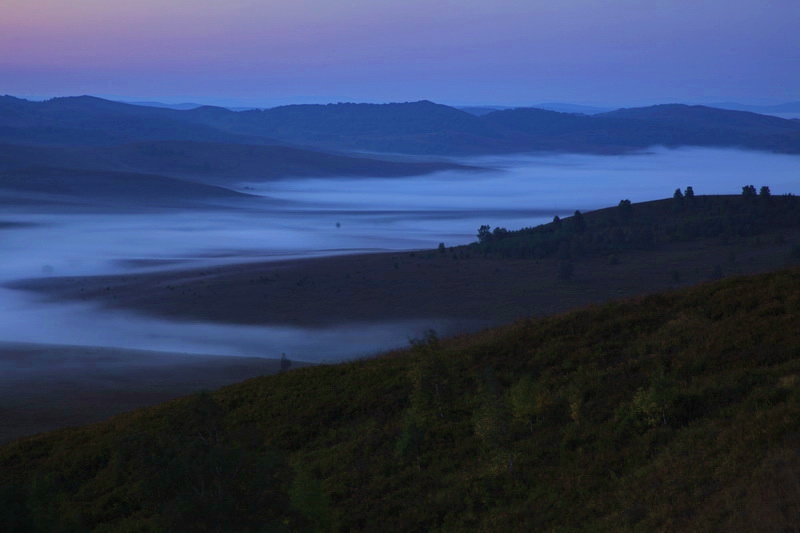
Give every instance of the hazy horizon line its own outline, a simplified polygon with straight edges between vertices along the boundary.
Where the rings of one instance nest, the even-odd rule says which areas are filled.
[[[800,99],[791,101],[782,101],[772,100],[768,103],[764,101],[757,102],[732,99],[714,99],[708,98],[692,99],[643,100],[634,102],[616,103],[576,101],[552,99],[535,102],[514,102],[470,101],[426,98],[410,98],[406,100],[365,98],[338,96],[301,96],[256,98],[250,97],[202,96],[179,95],[175,96],[140,96],[94,93],[78,94],[34,95],[29,94],[7,95],[30,101],[44,101],[56,98],[88,96],[117,102],[137,105],[158,104],[173,106],[178,105],[189,105],[240,108],[271,108],[289,105],[320,105],[346,103],[382,104],[415,102],[427,100],[452,107],[487,107],[510,108],[535,107],[541,105],[557,105],[596,108],[618,109],[628,107],[645,107],[663,104],[709,105],[716,104],[737,105],[755,107],[770,107],[791,104],[800,104]]]

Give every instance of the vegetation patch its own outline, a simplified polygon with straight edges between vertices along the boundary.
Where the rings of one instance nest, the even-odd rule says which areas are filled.
[[[11,531],[322,531],[334,530],[637,531],[788,530],[800,520],[795,487],[800,480],[799,436],[800,418],[800,271],[794,269],[756,276],[732,278],[687,289],[598,306],[540,320],[528,320],[473,335],[441,340],[432,332],[408,349],[350,363],[293,370],[129,413],[99,424],[23,439],[0,448],[0,521]]]

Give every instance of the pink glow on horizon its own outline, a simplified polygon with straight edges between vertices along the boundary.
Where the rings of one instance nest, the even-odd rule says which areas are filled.
[[[419,94],[438,97],[511,99],[557,97],[586,99],[599,94],[599,100],[645,93],[657,98],[679,91],[745,95],[800,99],[800,73],[788,66],[800,63],[800,33],[793,27],[800,18],[800,3],[795,0],[593,0],[339,0],[230,0],[226,2],[203,0],[4,0],[0,29],[0,92],[42,93],[129,90],[142,94],[189,93],[201,86],[206,93],[247,94],[268,91],[283,94],[319,90],[371,97]]]

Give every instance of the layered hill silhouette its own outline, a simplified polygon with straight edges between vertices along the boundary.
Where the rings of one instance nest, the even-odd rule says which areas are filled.
[[[800,473],[797,426],[800,409],[800,326],[798,322],[800,271],[796,269],[750,277],[734,278],[697,287],[594,307],[540,320],[528,320],[469,336],[439,341],[433,333],[414,343],[412,349],[352,363],[306,368],[256,379],[116,417],[102,423],[22,439],[0,448],[0,523],[14,531],[254,531],[411,530],[490,531],[576,530],[655,531],[788,531],[800,521],[795,495]]]
[[[150,140],[191,140],[195,141],[269,144],[281,144],[274,140],[252,138],[220,130],[211,126],[187,119],[184,111],[123,104],[89,96],[58,98],[42,102],[33,102],[12,97],[0,97],[0,141],[15,144],[86,145],[112,145],[128,142]]]
[[[244,181],[260,181],[292,177],[360,176],[383,177],[401,177],[447,170],[474,170],[474,167],[442,162],[387,161],[278,146],[182,141],[152,141],[93,147],[55,146],[0,144],[0,170],[15,170],[37,165],[76,169],[159,174],[212,184],[227,185]]]
[[[222,200],[239,200],[249,198],[249,195],[221,187],[156,175],[124,172],[100,171],[46,167],[30,167],[22,169],[0,172],[0,203],[23,204],[68,204],[79,205],[90,204],[141,206],[188,206],[195,202]]]
[[[0,98],[0,141],[13,144],[111,145],[141,141],[176,140],[238,144],[296,144],[328,149],[425,154],[470,155],[544,150],[571,152],[620,153],[655,145],[732,147],[800,154],[800,125],[794,121],[749,112],[673,104],[621,110],[589,115],[525,108],[489,112],[480,116],[461,110],[427,101],[387,104],[292,105],[263,110],[234,111],[210,106],[181,110],[132,105],[88,97],[58,98],[43,102],[31,102],[7,96]]]

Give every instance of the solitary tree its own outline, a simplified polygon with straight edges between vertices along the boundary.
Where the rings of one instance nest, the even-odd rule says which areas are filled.
[[[575,233],[579,234],[583,234],[586,230],[587,226],[582,214],[579,210],[575,210],[573,218],[573,226]]]
[[[280,366],[280,372],[284,372],[290,369],[290,368],[292,364],[291,360],[288,359],[285,353],[281,353]]]
[[[553,224],[555,229],[557,230],[561,230],[562,228],[562,222],[559,216],[555,216],[553,220]]]
[[[486,243],[490,241],[491,237],[490,225],[481,225],[477,233],[478,239],[480,243]]]
[[[767,186],[762,186],[760,189],[759,196],[763,198],[767,198],[771,196],[771,192],[769,187]]]
[[[675,190],[673,197],[673,211],[678,212],[684,210],[684,196],[681,190],[679,188]]]
[[[618,216],[621,224],[626,225],[630,222],[633,216],[633,210],[632,205],[630,200],[626,199],[620,201],[618,205]]]
[[[692,186],[687,186],[687,187],[684,194],[685,198],[689,199],[694,198],[695,195]]]
[[[438,250],[441,254],[445,254],[446,252],[446,248],[444,243],[442,242],[440,242],[438,246]]]
[[[676,398],[675,386],[662,374],[654,379],[650,386],[646,389],[640,388],[633,398],[633,409],[645,426],[653,427],[660,426],[667,426],[670,421],[670,417]]]
[[[756,197],[756,191],[755,186],[751,185],[747,185],[742,187],[742,196],[743,196],[747,198],[752,198]]]

